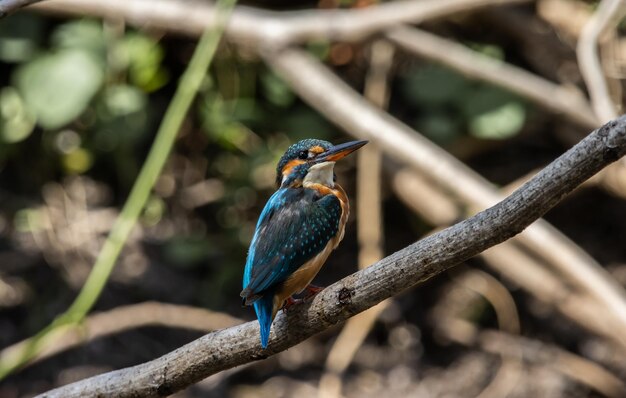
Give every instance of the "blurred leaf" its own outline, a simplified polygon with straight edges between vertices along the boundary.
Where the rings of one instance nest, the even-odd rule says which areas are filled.
[[[128,68],[130,82],[147,92],[155,91],[165,85],[169,79],[169,75],[166,70],[162,67],[162,63],[164,56],[164,52],[161,46],[151,38],[142,34],[136,33],[128,33],[120,42],[116,49],[115,53],[120,64],[118,67],[124,68]]]
[[[115,85],[107,88],[103,97],[108,111],[113,117],[124,116],[144,110],[147,105],[147,100],[146,96],[143,92],[132,86],[124,85]]]
[[[66,50],[40,57],[22,66],[16,71],[14,76],[15,84],[21,93],[28,108],[34,112],[40,125],[45,128],[50,129],[58,128],[68,123],[80,115],[87,107],[90,101],[99,89],[103,80],[103,73],[98,63],[86,52],[77,50]]]
[[[164,249],[164,255],[167,262],[172,265],[175,266],[187,268],[203,263],[208,259],[210,254],[209,245],[207,241],[204,237],[196,236],[188,236],[186,237],[178,237],[171,240],[167,243]]]
[[[42,211],[36,208],[25,208],[17,211],[13,219],[13,223],[16,230],[20,232],[33,232],[38,231],[44,229],[46,224],[44,214],[43,216]]]
[[[166,211],[166,205],[164,201],[159,197],[153,194],[145,205],[141,220],[145,225],[149,226],[153,226],[157,224],[162,218]]]
[[[326,41],[312,41],[307,44],[307,48],[309,52],[317,58],[321,60],[325,60],[329,57],[331,47],[330,42]]]
[[[279,125],[280,129],[288,133],[291,140],[294,142],[301,139],[308,138],[329,139],[336,130],[327,120],[323,118],[317,113],[307,107],[301,107],[290,112],[279,120]]]
[[[0,92],[0,141],[7,143],[15,143],[26,139],[31,133],[35,126],[35,118],[28,110],[19,94],[15,88],[9,86],[4,88]]]
[[[295,99],[295,96],[288,85],[274,73],[268,70],[261,74],[261,84],[263,91],[263,93],[269,102],[279,107],[287,107],[293,103]]]
[[[498,60],[505,60],[505,55],[504,50],[500,47],[496,45],[492,44],[478,43],[468,43],[468,47],[469,47],[475,51],[480,53],[491,58]]]
[[[470,134],[479,138],[494,139],[503,139],[508,138],[518,133],[523,126],[526,118],[526,111],[522,102],[515,96],[508,92],[493,86],[480,86],[467,96],[466,100],[461,104],[463,112],[469,121],[469,128]]]
[[[78,148],[68,153],[62,157],[62,163],[65,170],[67,172],[70,174],[81,174],[88,170],[93,163],[93,158],[90,152],[82,148]]]
[[[472,118],[497,109],[506,103],[520,101],[517,97],[507,91],[493,86],[485,85],[480,85],[475,87],[472,91],[468,92],[467,95],[461,103],[461,109],[466,118],[471,120]]]
[[[106,88],[97,105],[99,124],[93,137],[97,150],[110,151],[122,145],[126,146],[133,145],[141,139],[147,131],[148,123],[148,99],[145,93],[136,87],[125,85],[114,85]]]
[[[0,21],[0,60],[6,62],[24,62],[33,58],[36,54],[38,50],[40,41],[43,36],[44,23],[42,19],[35,15],[23,13],[17,13],[10,18],[6,18]]]
[[[433,65],[417,69],[412,73],[405,77],[402,89],[407,99],[417,105],[424,106],[440,106],[454,101],[456,97],[463,96],[469,87],[468,81],[460,75],[440,66]]]
[[[522,128],[524,124],[526,116],[526,112],[524,106],[518,102],[508,102],[495,109],[472,118],[470,122],[470,133],[476,137],[486,139],[507,139],[517,134]]]
[[[53,46],[59,49],[71,49],[87,51],[91,53],[104,63],[106,58],[107,46],[107,41],[102,26],[101,22],[94,20],[76,20],[64,24],[58,27],[54,32],[51,39]]]
[[[254,101],[247,99],[240,99],[224,101],[221,95],[215,91],[208,91],[204,93],[202,97],[204,101],[199,104],[198,110],[202,123],[203,129],[212,140],[227,149],[232,150],[236,149],[248,153],[252,150],[258,138],[248,127],[238,121],[248,118],[253,120],[263,117],[257,109]]]
[[[416,122],[417,129],[438,144],[444,144],[450,142],[459,137],[464,130],[460,129],[459,122],[454,116],[441,112],[432,112],[421,116]]]

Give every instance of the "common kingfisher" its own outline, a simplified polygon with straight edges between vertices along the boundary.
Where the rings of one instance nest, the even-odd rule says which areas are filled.
[[[276,172],[276,183],[278,190],[271,196],[260,215],[248,253],[244,272],[242,297],[244,305],[253,305],[260,325],[261,347],[267,348],[271,325],[279,309],[296,302],[291,296],[306,290],[312,294],[322,289],[309,285],[327,259],[331,251],[335,249],[343,238],[345,226],[349,213],[349,202],[345,191],[337,184],[334,169],[335,162],[365,145],[368,141],[354,141],[334,146],[326,141],[315,139],[305,139],[289,147],[279,161]]]

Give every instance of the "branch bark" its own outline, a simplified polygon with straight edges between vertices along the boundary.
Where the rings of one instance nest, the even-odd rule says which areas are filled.
[[[40,397],[82,397],[87,396],[154,397],[168,395],[219,371],[276,354],[373,306],[383,300],[421,283],[492,246],[513,237],[542,215],[583,182],[604,167],[626,154],[626,114],[597,130],[553,162],[520,188],[498,204],[438,233],[421,240],[387,257],[382,260],[339,281],[319,293],[311,302],[294,307],[287,316],[281,312],[274,323],[268,349],[261,350],[258,341],[258,322],[252,322],[211,333],[153,361],[90,378],[46,393]]]

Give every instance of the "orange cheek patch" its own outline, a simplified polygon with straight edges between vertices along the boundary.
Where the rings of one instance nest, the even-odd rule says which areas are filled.
[[[290,174],[294,167],[295,167],[306,162],[305,161],[300,159],[294,159],[290,161],[283,167],[282,172],[283,177]]]
[[[323,148],[320,146],[314,146],[309,149],[309,151],[315,153],[315,154],[319,154],[325,152],[324,148]]]

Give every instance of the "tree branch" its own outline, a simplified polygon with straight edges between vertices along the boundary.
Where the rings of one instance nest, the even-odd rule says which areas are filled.
[[[415,23],[485,6],[526,2],[530,0],[406,0],[385,3],[375,6],[358,9],[344,10],[315,10],[280,12],[269,11],[243,6],[236,7],[229,22],[225,35],[229,40],[247,46],[265,45],[280,46],[316,39],[356,41],[400,23]],[[131,24],[159,28],[194,36],[198,36],[214,19],[215,8],[213,4],[197,1],[146,0],[50,0],[37,6],[37,9],[58,12],[65,14],[123,18]]]
[[[211,333],[153,361],[91,378],[45,393],[41,397],[111,396],[122,397],[156,397],[170,394],[219,371],[276,354],[371,307],[385,299],[417,285],[492,246],[515,236],[588,178],[626,153],[626,114],[595,131],[540,172],[528,182],[498,204],[466,220],[417,242],[333,284],[317,295],[311,302],[294,307],[287,316],[281,312],[274,323],[268,349],[261,350],[258,340],[258,322],[252,322]]]
[[[7,16],[18,9],[38,2],[42,0],[0,0],[0,19],[1,19]]]

